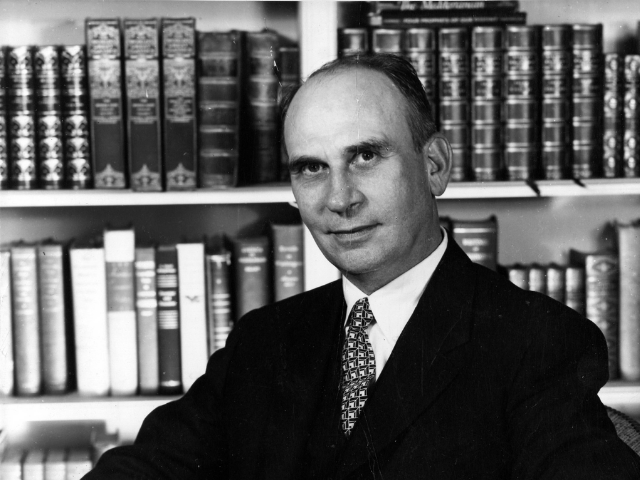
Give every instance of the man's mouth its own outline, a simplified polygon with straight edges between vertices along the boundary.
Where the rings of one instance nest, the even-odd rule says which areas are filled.
[[[332,231],[328,232],[335,237],[340,240],[348,241],[352,241],[361,239],[365,237],[373,231],[377,225],[373,224],[371,225],[365,225],[341,229],[330,230]]]

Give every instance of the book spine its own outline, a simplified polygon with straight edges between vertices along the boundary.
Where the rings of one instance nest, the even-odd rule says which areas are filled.
[[[197,129],[196,106],[195,18],[163,18],[161,22],[162,36],[163,116],[163,149],[165,184],[168,191],[194,190],[197,185]]]
[[[616,53],[609,53],[604,56],[604,75],[605,81],[604,86],[603,119],[604,128],[603,135],[603,177],[608,178],[614,178],[622,175],[624,117],[623,112],[624,90],[624,80],[623,71],[624,57]]]
[[[122,80],[120,24],[119,19],[86,19],[86,36],[90,100],[91,142],[91,153],[94,175],[94,187],[98,189],[124,189],[127,185],[126,173],[127,169],[124,124]]]
[[[565,290],[566,286],[565,277],[565,268],[557,265],[550,265],[547,269],[547,295],[560,303],[565,303]]]
[[[65,286],[64,257],[63,245],[57,244],[43,244],[38,246],[38,285],[40,312],[43,377],[43,387],[45,393],[54,394],[64,393],[68,388],[67,345],[65,320],[66,314],[64,284]]]
[[[617,224],[620,274],[620,289],[619,293],[620,305],[620,329],[619,333],[620,375],[623,380],[632,381],[640,381],[640,220],[629,224]]]
[[[70,45],[60,47],[62,92],[62,124],[64,148],[64,161],[65,183],[68,188],[75,189],[87,189],[93,185],[93,176],[91,156],[90,131],[89,110],[90,111],[87,72],[86,45]]]
[[[182,381],[184,390],[187,391],[196,380],[205,373],[208,357],[206,305],[205,254],[203,243],[178,243],[177,248],[179,292],[181,359]]]
[[[438,104],[437,99],[437,50],[436,46],[437,38],[437,34],[435,29],[427,28],[410,28],[403,31],[403,56],[411,62],[423,86],[432,111],[432,116],[435,121],[438,117],[437,108]]]
[[[39,315],[36,247],[32,246],[16,246],[11,249],[11,270],[13,301],[13,321],[15,364],[15,389],[17,395],[36,395],[40,393],[42,381],[41,368],[40,332]]]
[[[111,230],[107,229],[104,233],[104,241],[107,295],[107,315],[109,335],[109,352],[112,395],[132,395],[137,392],[138,384],[138,365],[135,298],[135,277],[134,272],[135,250],[135,237],[133,229],[119,230]]]
[[[165,245],[157,247],[156,256],[156,272],[158,307],[158,352],[160,376],[159,381],[159,392],[165,394],[174,394],[182,392],[181,373],[179,295],[177,252],[175,245]]]
[[[366,28],[342,28],[338,30],[338,56],[341,57],[361,54],[365,54],[369,52],[369,30]]]
[[[416,2],[394,1],[384,1],[372,2],[372,11],[378,13],[385,11],[450,11],[453,13],[458,10],[465,10],[474,9],[478,10],[483,9],[498,10],[508,12],[516,12],[520,6],[518,1],[503,0],[505,1],[493,1],[489,2],[483,1],[426,1]]]
[[[242,54],[244,46],[244,34],[238,31],[227,32],[198,32],[199,96],[199,151],[198,155],[200,186],[206,188],[233,187],[238,183],[240,151],[240,140],[241,80],[243,75]]]
[[[28,190],[37,188],[37,179],[35,123],[35,103],[33,52],[31,47],[21,46],[17,47],[10,47],[7,52],[8,72],[8,98],[9,102],[8,115],[10,178],[10,187],[19,190]]]
[[[537,264],[534,264],[529,267],[529,290],[545,294],[547,294],[547,268]]]
[[[272,238],[274,254],[274,267],[273,271],[274,277],[273,283],[274,287],[274,300],[278,301],[303,292],[304,288],[303,281],[304,275],[303,252],[303,230],[302,225],[272,225]]]
[[[216,253],[207,255],[207,292],[209,300],[208,303],[208,338],[209,356],[217,350],[224,347],[228,336],[232,328],[233,324],[230,278],[231,262],[231,252],[224,250]]]
[[[159,23],[157,19],[123,19],[125,65],[128,147],[128,156],[130,168],[130,183],[133,191],[162,191],[162,159],[160,77],[159,48]]]
[[[524,290],[529,290],[529,272],[527,267],[519,264],[517,264],[512,266],[506,267],[507,272],[509,280],[515,285]]]
[[[472,261],[496,271],[497,265],[497,221],[495,216],[483,221],[453,221],[453,238],[456,242],[469,257]]]
[[[8,189],[10,184],[10,178],[9,151],[7,115],[8,111],[8,95],[7,97],[8,87],[7,64],[5,55],[6,49],[0,46],[0,190]]]
[[[250,311],[266,305],[270,299],[270,277],[268,269],[268,259],[269,245],[267,237],[258,237],[254,238],[238,239],[234,242],[235,271],[236,313],[236,321]]]
[[[14,391],[14,378],[15,370],[13,341],[11,280],[11,252],[3,249],[0,253],[0,353],[0,393],[0,397],[13,395]]]
[[[104,248],[70,248],[71,273],[73,298],[74,338],[75,342],[77,387],[79,395],[103,396],[108,395],[110,388],[109,351],[108,335],[106,275]]]
[[[435,12],[421,11],[399,12],[385,11],[379,15],[369,16],[368,21],[370,26],[393,27],[429,27],[433,28],[461,26],[467,27],[478,26],[494,26],[517,25],[525,25],[527,17],[526,12],[503,13],[498,11],[492,12],[487,10],[483,11],[459,11],[446,12],[442,11]]]
[[[624,140],[623,163],[623,176],[627,178],[635,178],[640,177],[640,69],[640,55],[626,55],[624,69],[625,84],[624,93]]]
[[[586,288],[585,271],[583,267],[575,266],[567,266],[565,274],[565,304],[582,315],[586,315]]]
[[[279,44],[278,35],[274,32],[265,30],[261,32],[253,32],[247,33],[247,105],[248,117],[247,128],[249,140],[246,171],[249,183],[266,183],[276,181],[279,177],[279,156],[280,152],[279,135],[279,116],[277,103],[278,80],[274,66],[274,52],[278,52]]]
[[[155,247],[138,247],[135,251],[136,305],[137,337],[140,393],[145,395],[158,393],[159,383],[158,350],[157,310],[156,273]]]
[[[586,316],[598,326],[603,333],[607,343],[609,358],[609,375],[610,379],[618,378],[619,348],[619,266],[618,257],[613,254],[594,254],[587,255],[585,264],[586,280]]]
[[[284,92],[300,84],[300,51],[298,46],[281,46],[278,53],[279,63],[279,84],[278,99],[282,98]],[[285,142],[281,142],[280,151],[279,180],[285,182],[290,182],[290,176],[288,164],[289,160],[284,143]]]

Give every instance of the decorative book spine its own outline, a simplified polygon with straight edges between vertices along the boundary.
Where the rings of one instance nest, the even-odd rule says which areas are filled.
[[[12,188],[20,190],[36,189],[37,185],[35,122],[35,103],[33,53],[30,46],[9,47],[7,55],[8,68],[9,100],[8,116],[9,132],[10,183]]]
[[[625,91],[624,92],[624,140],[623,163],[623,176],[628,178],[635,177],[640,177],[640,55],[626,55],[624,63]]]
[[[586,315],[586,295],[585,272],[585,268],[578,266],[567,266],[565,273],[565,304],[582,315]]]
[[[547,272],[547,268],[537,264],[534,264],[529,267],[529,290],[545,294],[547,294],[547,280],[546,276]]]
[[[470,160],[469,152],[470,142],[469,113],[469,101],[470,97],[469,80],[470,67],[469,46],[469,31],[465,28],[443,28],[438,31],[439,49],[439,86],[438,90],[439,100],[439,112],[440,130],[449,139],[452,149],[451,181],[462,181],[470,179]]]
[[[39,46],[34,48],[34,67],[35,89],[37,101],[36,108],[36,149],[38,182],[40,187],[46,189],[61,189],[64,185],[63,146],[61,126],[62,122],[61,99],[60,64],[59,49],[55,46]]]
[[[274,254],[274,267],[273,271],[274,277],[274,300],[278,301],[303,292],[304,288],[303,281],[304,275],[303,252],[303,228],[301,224],[299,225],[272,225],[272,234]]]
[[[257,237],[253,238],[237,239],[234,243],[236,305],[236,320],[240,319],[248,312],[266,305],[270,299],[270,277],[268,269],[268,261],[269,243],[267,237]]]
[[[613,178],[621,176],[622,170],[624,117],[623,113],[624,83],[623,69],[624,57],[616,53],[609,53],[604,55],[604,90],[603,113],[603,177],[608,178]]]
[[[567,25],[543,25],[542,30],[542,156],[542,172],[545,179],[554,180],[567,178],[569,174],[569,157],[571,146],[571,82],[572,66],[571,43],[571,27]]]
[[[249,143],[247,158],[248,162],[245,173],[249,183],[266,183],[276,181],[279,177],[279,114],[277,104],[278,80],[275,70],[275,55],[278,51],[279,45],[279,39],[277,33],[267,30],[247,33],[247,59],[248,65],[247,80],[247,105],[248,117],[247,128]]]
[[[300,52],[298,46],[281,46],[279,49],[279,84],[278,99],[282,98],[283,92],[294,87],[300,83]],[[284,142],[281,142],[280,151],[279,180],[285,182],[290,182],[290,177],[288,163],[288,156],[285,147]]]
[[[515,264],[515,265],[507,267],[507,271],[509,280],[515,285],[524,290],[529,290],[529,275],[528,268],[524,266],[519,264]]]
[[[181,393],[182,389],[181,376],[180,330],[177,251],[175,245],[162,245],[157,247],[156,256],[156,273],[158,308],[158,351],[160,379],[159,392],[165,394],[172,394]]]
[[[640,219],[630,224],[617,224],[620,274],[620,331],[619,335],[620,343],[620,375],[622,379],[630,381],[640,381]]]
[[[367,28],[342,28],[338,30],[338,56],[341,57],[369,53],[369,33]]]
[[[403,40],[403,56],[411,62],[423,86],[432,111],[432,116],[434,120],[437,118],[437,67],[436,30],[427,28],[409,28],[404,31]]]
[[[204,188],[233,187],[238,181],[241,95],[242,63],[242,54],[244,42],[244,33],[237,31],[227,32],[198,32],[199,96],[199,147],[198,151],[200,186]]]
[[[508,13],[518,11],[519,6],[519,2],[514,0],[503,0],[487,2],[483,0],[454,2],[444,0],[442,1],[414,2],[392,1],[382,1],[372,2],[372,10],[374,14],[379,14],[384,11],[445,11],[455,14],[458,10],[477,9],[486,9]]]
[[[127,168],[123,111],[120,20],[116,19],[86,19],[86,36],[90,100],[91,142],[91,153],[94,175],[94,187],[100,189],[123,189],[127,186],[126,174]]]
[[[493,270],[497,269],[497,221],[495,215],[486,220],[476,221],[453,221],[453,238],[473,262],[477,263]]]
[[[547,295],[561,303],[565,303],[565,268],[554,264],[552,264],[547,269]]]
[[[205,254],[203,243],[178,243],[177,248],[179,292],[180,326],[180,342],[182,381],[184,390],[187,391],[196,380],[205,373],[208,357],[206,305]]]
[[[207,255],[207,280],[208,308],[208,339],[209,355],[219,349],[224,347],[228,336],[233,326],[231,303],[230,273],[231,267],[231,253],[224,249]]]
[[[8,88],[7,81],[7,74],[6,49],[0,46],[0,190],[4,190],[9,188],[9,174],[10,170],[8,148],[8,132],[7,117],[8,109],[7,92]]]
[[[14,391],[14,375],[15,371],[13,341],[11,280],[11,251],[2,249],[0,252],[0,397],[13,395]]]
[[[478,26],[471,29],[471,109],[475,112],[486,116],[474,118],[471,125],[471,170],[476,181],[494,181],[501,178],[502,168],[502,126],[500,120],[492,114],[495,103],[499,103],[502,96],[502,63],[503,31],[502,27],[486,27]]]
[[[73,309],[77,387],[79,395],[103,396],[108,394],[110,389],[109,352],[107,314],[107,298],[104,248],[70,247],[70,257],[73,298]]]
[[[585,270],[586,274],[586,316],[596,324],[602,331],[607,343],[609,359],[609,376],[611,380],[618,377],[619,327],[619,266],[618,257],[614,254],[593,254],[586,256]]]
[[[162,59],[164,122],[163,156],[164,160],[165,184],[168,191],[194,190],[197,185],[197,124],[196,111],[195,18],[163,18],[161,22],[162,36]]]
[[[11,269],[13,300],[13,323],[16,384],[15,389],[17,395],[35,395],[40,393],[42,380],[41,371],[40,329],[39,316],[36,247],[27,245],[17,245],[11,248]]]
[[[89,99],[87,73],[86,45],[71,45],[61,47],[60,55],[61,61],[62,103],[62,125],[64,145],[65,178],[66,186],[72,189],[87,189],[93,185],[93,178],[91,156],[89,112]]]
[[[444,9],[430,10],[426,9],[410,10],[386,10],[377,15],[369,15],[368,20],[369,26],[381,26],[386,28],[427,27],[431,28],[456,26],[471,27],[479,25],[486,26],[525,25],[527,16],[526,12],[508,11],[501,9],[482,8],[478,9],[471,8],[459,9]]]
[[[156,270],[155,247],[138,247],[135,251],[136,304],[137,338],[140,393],[144,395],[157,393],[159,386],[158,348],[158,307],[156,287]]]
[[[504,155],[508,180],[528,180],[534,178],[538,169],[538,147],[539,139],[538,119],[540,63],[539,52],[540,40],[539,29],[534,26],[509,26],[505,29],[505,49],[503,65],[505,74],[504,79]]]
[[[155,19],[123,19],[126,90],[128,149],[128,154],[130,169],[130,183],[133,191],[162,191],[162,141],[161,136],[159,38],[159,21]]]
[[[573,24],[572,31],[573,72],[572,97],[573,164],[573,176],[579,179],[592,178],[600,175],[602,160],[602,103],[603,99],[602,60],[602,24]]]
[[[62,244],[46,243],[38,246],[38,289],[39,295],[42,356],[43,383],[44,393],[59,394],[66,392],[68,386],[67,350],[66,327],[65,321],[66,317],[64,282],[64,253]]]
[[[112,395],[132,395],[137,392],[138,384],[138,364],[135,297],[135,277],[134,272],[135,250],[135,236],[133,228],[121,230],[105,229],[104,234],[104,243],[106,270],[107,304],[107,313],[109,336],[109,351]]]

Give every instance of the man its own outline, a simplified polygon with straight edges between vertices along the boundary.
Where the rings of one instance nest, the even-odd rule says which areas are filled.
[[[596,392],[608,379],[605,341],[596,326],[546,296],[520,290],[495,273],[472,263],[439,225],[435,197],[444,193],[449,179],[451,151],[446,139],[435,131],[426,97],[411,65],[398,57],[382,55],[338,60],[320,69],[285,103],[284,137],[289,156],[293,190],[302,218],[325,256],[343,272],[343,280],[252,312],[239,321],[223,350],[214,354],[204,375],[181,400],[155,410],[146,420],[134,445],[107,452],[89,478],[388,479],[548,479],[553,478],[640,479],[640,459],[618,439]]]

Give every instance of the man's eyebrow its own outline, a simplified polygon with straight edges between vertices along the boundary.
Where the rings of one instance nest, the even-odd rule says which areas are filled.
[[[391,143],[384,139],[365,139],[353,145],[348,146],[343,149],[343,154],[346,156],[352,156],[360,152],[365,151],[371,151],[380,155],[384,155],[393,151]]]

